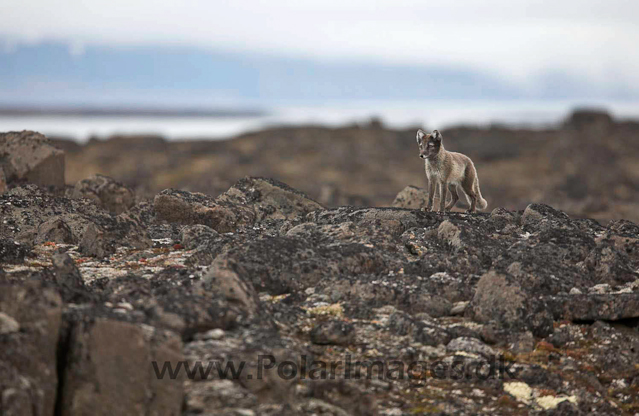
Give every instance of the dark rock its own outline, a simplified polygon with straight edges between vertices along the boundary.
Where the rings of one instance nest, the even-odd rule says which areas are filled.
[[[67,244],[71,244],[75,243],[73,234],[71,230],[64,220],[60,218],[51,218],[38,226],[35,242],[38,243],[51,242]]]
[[[355,336],[355,329],[353,325],[344,321],[334,320],[320,323],[313,328],[310,333],[311,341],[316,344],[324,345],[328,344],[337,345],[348,345],[354,342]]]
[[[32,183],[44,187],[64,188],[65,183],[65,167],[64,152],[53,147],[45,136],[39,133],[28,131],[0,133],[0,164],[9,183]]]
[[[58,385],[56,352],[61,324],[62,303],[58,295],[53,291],[44,287],[39,282],[29,282],[13,285],[0,283],[0,313],[5,318],[0,340],[0,410],[5,415],[50,415],[54,414]],[[16,330],[15,324],[20,327]]]
[[[71,198],[85,198],[93,200],[99,206],[113,213],[118,214],[126,211],[135,205],[135,194],[131,189],[119,182],[107,176],[97,174],[77,182],[71,194]]]

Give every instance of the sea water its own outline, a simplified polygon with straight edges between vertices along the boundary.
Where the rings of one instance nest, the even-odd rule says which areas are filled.
[[[117,134],[147,134],[160,135],[169,140],[202,139],[214,140],[231,138],[244,133],[271,127],[313,125],[336,127],[357,124],[367,124],[373,119],[381,120],[388,129],[420,128],[444,130],[448,127],[459,125],[486,127],[497,124],[511,127],[544,128],[559,124],[576,108],[600,109],[609,111],[616,119],[639,119],[639,102],[622,102],[581,100],[559,101],[507,101],[425,100],[400,102],[382,101],[369,101],[329,102],[325,103],[272,105],[264,108],[265,113],[261,115],[228,117],[186,116],[49,116],[45,115],[31,116],[0,116],[0,132],[26,130],[38,131],[49,136],[64,137],[83,143],[92,137],[104,138]]]

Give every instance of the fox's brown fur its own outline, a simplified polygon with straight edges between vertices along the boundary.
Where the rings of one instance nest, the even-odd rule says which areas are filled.
[[[469,212],[474,212],[478,209],[483,211],[487,206],[487,202],[481,195],[477,173],[474,165],[470,158],[462,154],[445,150],[441,133],[436,130],[429,134],[420,129],[417,133],[417,141],[420,151],[420,157],[425,159],[425,170],[429,183],[428,206],[424,209],[430,212],[433,208],[433,201],[436,189],[439,189],[440,201],[440,211],[451,210],[459,199],[457,190],[458,186],[462,188],[470,204]],[[452,196],[451,202],[446,206],[447,192],[450,191]]]

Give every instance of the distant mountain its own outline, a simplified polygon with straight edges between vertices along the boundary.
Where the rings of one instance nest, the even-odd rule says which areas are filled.
[[[70,104],[75,103],[145,105],[152,104],[156,106],[207,105],[218,103],[252,103],[260,106],[279,101],[320,102],[324,100],[394,99],[467,99],[568,98],[579,97],[608,98],[628,98],[632,93],[621,85],[609,90],[596,89],[584,81],[578,81],[565,74],[552,71],[539,78],[537,86],[525,88],[488,73],[469,68],[428,67],[366,63],[323,62],[306,59],[294,59],[257,54],[224,52],[185,47],[124,47],[88,45],[79,50],[61,42],[46,42],[32,45],[20,45],[10,50],[0,51],[0,105],[24,104]]]

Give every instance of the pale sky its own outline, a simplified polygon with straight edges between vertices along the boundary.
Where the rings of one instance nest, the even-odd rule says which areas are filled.
[[[82,43],[120,44],[175,44],[226,50],[252,51],[287,56],[311,57],[326,60],[362,60],[406,64],[449,64],[486,70],[525,83],[547,69],[569,72],[575,76],[605,85],[623,81],[639,87],[639,0],[534,0],[442,0],[430,1],[408,0],[239,0],[217,1],[191,0],[172,1],[154,0],[121,0],[99,1],[77,0],[2,0],[0,4],[0,37],[15,42],[35,42],[48,39],[68,41],[74,53],[82,53]]]

